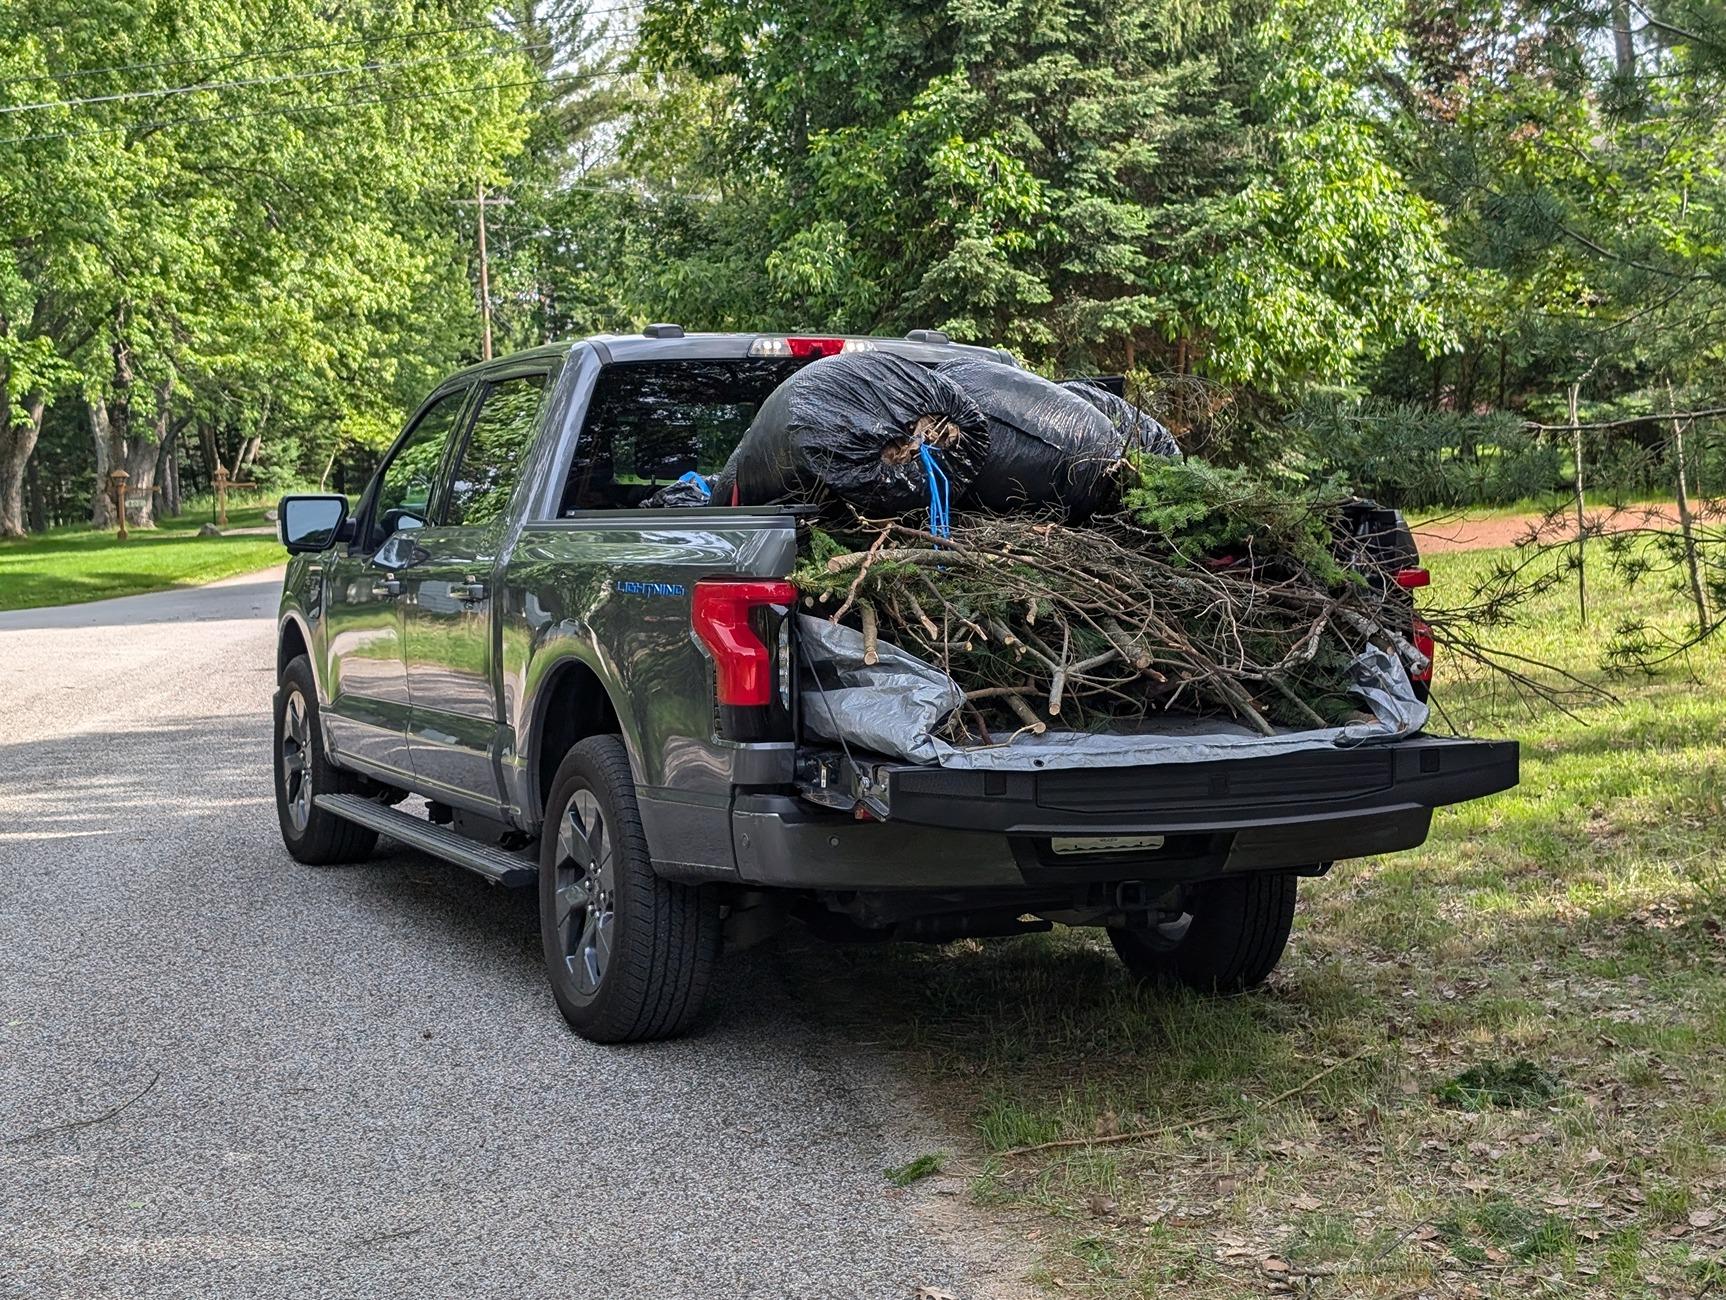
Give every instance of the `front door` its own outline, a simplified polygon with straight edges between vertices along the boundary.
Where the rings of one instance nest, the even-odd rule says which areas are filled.
[[[498,762],[502,720],[495,669],[498,627],[493,615],[493,588],[513,496],[533,439],[548,374],[537,372],[490,379],[476,396],[477,410],[434,523],[416,533],[416,562],[403,573],[407,678],[412,707],[411,758],[421,785],[471,807],[493,810],[503,802]]]
[[[437,397],[421,411],[390,452],[360,510],[358,539],[348,552],[337,555],[327,567],[325,612],[328,653],[326,685],[329,702],[322,715],[332,748],[345,759],[387,780],[397,776],[405,785],[412,770],[407,741],[410,705],[404,663],[403,575],[416,559],[414,539],[429,521],[432,494],[446,450],[459,427],[468,392],[465,387]]]

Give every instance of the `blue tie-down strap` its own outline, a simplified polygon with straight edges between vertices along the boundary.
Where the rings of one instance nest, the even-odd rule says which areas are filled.
[[[694,485],[703,497],[710,500],[712,495],[712,489],[709,480],[699,472],[691,470],[681,475],[676,481],[680,483],[689,483]]]
[[[931,447],[925,443],[920,447],[920,455],[929,483],[929,531],[940,538],[950,536],[950,487],[949,480],[940,466]]]

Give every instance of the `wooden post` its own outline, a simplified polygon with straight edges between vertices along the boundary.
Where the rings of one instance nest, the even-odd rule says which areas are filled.
[[[1667,384],[1669,407],[1672,411],[1672,446],[1676,487],[1676,501],[1691,591],[1697,614],[1699,634],[1706,634],[1711,620],[1706,588],[1702,579],[1687,488],[1684,437],[1684,422],[1678,416],[1674,388],[1669,378]]]
[[[109,476],[115,501],[117,525],[117,541],[128,541],[125,504],[126,498],[126,484],[130,475],[123,469],[114,469]]]
[[[1586,574],[1586,519],[1585,515],[1583,437],[1578,415],[1579,393],[1580,383],[1571,383],[1568,394],[1568,409],[1571,428],[1574,472],[1574,489],[1577,529],[1576,542],[1577,546],[1576,563],[1580,622],[1585,626],[1588,621]]]
[[[218,464],[213,473],[214,484],[217,504],[217,516],[215,521],[218,527],[227,526],[226,503],[226,495],[229,473],[225,466]]]

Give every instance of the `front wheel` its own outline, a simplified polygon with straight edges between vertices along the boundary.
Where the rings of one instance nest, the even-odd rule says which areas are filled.
[[[628,754],[617,736],[597,736],[578,742],[560,764],[549,794],[541,837],[540,902],[542,941],[554,998],[567,1023],[587,1040],[604,1043],[661,1039],[683,1033],[694,1020],[704,999],[720,945],[720,911],[711,890],[663,880],[653,870],[641,824]]]
[[[1159,924],[1109,928],[1110,939],[1124,964],[1137,978],[1181,985],[1203,992],[1235,992],[1261,984],[1281,959],[1292,926],[1298,879],[1290,873],[1258,873],[1220,878],[1189,889],[1184,915]]]
[[[374,849],[378,834],[316,806],[314,799],[318,793],[351,793],[361,784],[355,776],[331,765],[325,757],[316,689],[309,660],[303,655],[293,658],[283,670],[274,704],[274,773],[278,818],[284,845],[296,860],[316,866],[364,860]]]

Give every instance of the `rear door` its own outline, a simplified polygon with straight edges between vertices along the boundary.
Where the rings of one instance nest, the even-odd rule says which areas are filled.
[[[475,394],[476,412],[458,452],[452,456],[448,487],[434,504],[434,523],[416,533],[414,564],[403,572],[407,683],[411,704],[410,745],[413,766],[422,786],[460,804],[491,812],[502,802],[497,761],[502,719],[498,701],[494,583],[515,493],[536,432],[539,409],[551,379],[548,369],[488,375]]]
[[[403,572],[415,562],[414,539],[430,520],[433,496],[450,443],[461,428],[470,389],[465,384],[437,395],[422,408],[387,455],[361,507],[356,543],[344,554],[338,554],[326,568],[325,613],[328,653],[326,682],[329,704],[322,715],[335,751],[387,779],[398,776],[405,784],[411,771],[407,742],[409,703],[403,657]]]

